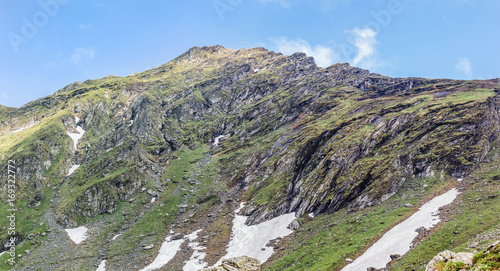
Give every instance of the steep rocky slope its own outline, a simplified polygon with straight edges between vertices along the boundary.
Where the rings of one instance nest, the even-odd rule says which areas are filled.
[[[232,219],[240,201],[248,203],[241,213],[249,216],[246,224],[253,225],[294,211],[308,233],[300,230],[274,245],[280,251],[264,265],[271,270],[328,270],[341,268],[345,257],[357,255],[383,231],[415,210],[403,206],[407,201],[417,205],[430,196],[456,184],[456,179],[468,178],[482,165],[491,165],[486,158],[496,150],[500,119],[500,80],[475,81],[411,78],[390,78],[344,64],[337,64],[327,68],[317,68],[313,59],[302,53],[286,56],[259,48],[235,50],[214,46],[192,49],[163,66],[126,77],[109,76],[101,79],[74,83],[47,97],[39,99],[17,109],[0,107],[0,175],[4,181],[8,179],[8,160],[15,160],[16,168],[17,245],[16,270],[95,270],[102,260],[106,260],[106,270],[138,270],[153,261],[164,239],[172,232],[186,235],[202,228],[199,240],[207,250],[205,260],[211,267],[225,254],[225,246],[229,243]],[[168,270],[180,270],[193,253],[193,248],[183,244],[180,250],[164,268]],[[316,246],[319,254],[310,259],[312,241],[320,237],[323,231],[346,232],[343,237]],[[88,239],[76,246],[63,230],[83,225],[88,228]],[[68,134],[76,131],[77,125],[86,131],[76,148]],[[357,223],[361,217],[373,217],[379,224],[368,229],[363,222]],[[8,205],[1,205],[0,224],[7,225]],[[0,251],[4,251],[9,235],[2,229]],[[3,202],[7,202],[9,191],[5,182],[0,193]],[[493,179],[491,193],[498,190],[497,179]],[[0,269],[9,267],[5,253],[0,260],[5,263]],[[67,174],[74,164],[81,165],[73,174]],[[497,221],[484,230],[496,227]]]

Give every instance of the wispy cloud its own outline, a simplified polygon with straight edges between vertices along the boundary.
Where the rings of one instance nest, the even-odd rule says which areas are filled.
[[[468,79],[471,79],[472,77],[472,66],[469,58],[460,58],[455,66],[456,69],[466,75]]]
[[[332,48],[320,45],[313,47],[306,41],[302,39],[290,40],[283,37],[274,40],[278,51],[279,51],[286,55],[290,55],[297,52],[304,52],[309,56],[313,56],[318,66],[325,67],[332,65],[335,61],[339,59],[338,55],[334,51]]]
[[[264,4],[271,3],[279,3],[282,7],[289,8],[291,5],[290,0],[259,0],[260,2]]]
[[[378,43],[376,38],[377,34],[373,29],[364,27],[363,29],[355,28],[349,32],[353,35],[353,40],[351,41],[358,51],[352,62],[353,65],[368,69],[372,68],[375,64],[374,56],[376,52],[375,45]]]
[[[79,27],[80,29],[85,30],[89,30],[93,29],[93,25],[91,24],[80,24]]]
[[[74,64],[80,64],[83,59],[90,58],[90,59],[94,58],[95,54],[95,49],[93,48],[76,48],[72,54],[70,58],[70,62]]]

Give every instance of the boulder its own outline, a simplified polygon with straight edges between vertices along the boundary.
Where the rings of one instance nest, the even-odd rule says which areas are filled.
[[[296,220],[294,220],[286,227],[291,230],[295,230],[299,229],[300,225],[300,223]]]
[[[237,257],[223,260],[221,265],[215,267],[198,270],[201,271],[260,271],[260,261],[256,259],[245,256],[240,256],[242,257]]]
[[[442,262],[448,262],[452,261],[457,262],[462,262],[468,267],[472,266],[473,262],[473,255],[475,254],[462,252],[463,253],[455,253],[447,250],[442,252],[441,252],[430,261],[426,267],[426,271],[432,271],[436,270],[436,265]]]

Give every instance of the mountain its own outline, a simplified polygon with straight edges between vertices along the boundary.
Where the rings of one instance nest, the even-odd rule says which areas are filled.
[[[258,252],[264,270],[338,270],[346,264],[345,259],[358,256],[390,228],[413,213],[430,198],[456,186],[461,193],[455,202],[442,210],[443,222],[433,229],[421,233],[414,248],[391,266],[391,270],[421,270],[439,252],[448,249],[483,248],[489,239],[500,239],[498,214],[500,173],[498,151],[498,138],[500,130],[500,80],[459,80],[387,77],[345,64],[321,68],[302,52],[287,56],[260,48],[234,50],[213,46],[192,48],[181,56],[157,68],[125,77],[114,76],[74,83],[48,96],[14,109],[0,109],[0,175],[3,180],[16,178],[15,190],[4,183],[0,195],[4,203],[15,194],[15,234],[8,233],[10,205],[0,206],[1,241],[0,252],[9,249],[10,236],[15,236],[17,257],[11,261],[7,252],[0,257],[0,270],[9,270],[11,264],[18,270],[95,270],[104,266],[108,270],[146,270],[158,265],[157,259],[171,257],[161,270],[182,270],[189,262],[199,268],[217,265],[237,234],[251,236],[252,229],[258,229],[263,241],[267,230],[278,232],[272,225],[289,224],[293,230],[281,229],[281,235],[271,237],[270,247]],[[17,168],[13,177],[8,171],[9,165]],[[236,234],[234,224],[246,230]]]

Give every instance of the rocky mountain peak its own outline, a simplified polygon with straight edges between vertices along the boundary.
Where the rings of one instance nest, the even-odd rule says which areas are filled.
[[[304,52],[287,56],[260,48],[233,50],[218,46],[192,48],[177,58],[157,68],[124,77],[111,76],[71,84],[49,96],[37,100],[17,109],[0,108],[0,168],[7,168],[7,161],[16,160],[18,171],[19,220],[24,222],[17,231],[19,243],[32,253],[17,260],[23,267],[57,270],[85,269],[89,264],[98,266],[105,257],[108,270],[139,270],[154,259],[165,242],[183,249],[164,265],[166,269],[182,266],[201,253],[196,243],[204,244],[207,267],[218,263],[231,239],[234,220],[241,225],[260,225],[285,216],[297,216],[295,226],[282,232],[297,231],[281,239],[266,239],[259,252],[277,251],[263,267],[272,266],[271,270],[285,270],[287,266],[297,266],[296,270],[338,270],[344,263],[345,256],[353,257],[402,216],[409,216],[419,202],[482,170],[488,171],[462,182],[461,191],[475,193],[470,199],[492,207],[477,211],[495,209],[498,179],[500,119],[500,80],[469,81],[415,78],[391,78],[342,63],[320,69]],[[63,229],[88,227],[88,238],[79,246],[70,242]],[[6,202],[9,190],[4,185],[0,191],[0,198]],[[309,261],[312,247],[321,254]],[[479,233],[474,228],[455,232]],[[0,171],[0,178],[8,179],[7,171]],[[0,241],[10,237],[2,230]],[[81,138],[75,143],[71,139],[78,134]],[[493,224],[484,223],[484,230]],[[297,255],[301,261],[290,260]],[[477,201],[484,192],[488,195]]]

